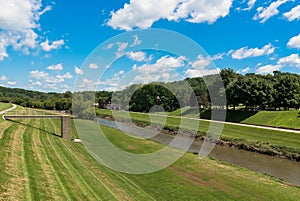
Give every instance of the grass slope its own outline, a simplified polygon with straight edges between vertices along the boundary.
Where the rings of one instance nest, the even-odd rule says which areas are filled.
[[[225,125],[221,135],[221,140],[231,143],[241,148],[245,145],[247,149],[255,150],[264,153],[272,152],[270,154],[282,155],[288,158],[296,159],[296,160],[300,159],[300,134],[294,133],[289,133],[281,131],[276,131],[264,129],[247,127],[240,126],[234,125]],[[188,129],[192,127],[195,123],[199,123],[198,130],[198,134],[201,136],[206,135],[209,127],[210,123],[205,121],[194,120],[186,120],[183,128]],[[137,122],[142,122],[142,124],[148,125],[150,121],[150,118],[148,114],[136,113],[130,113],[132,119]],[[168,117],[166,121],[165,128],[172,130],[178,129],[181,121],[180,118],[172,117]],[[97,115],[102,116],[112,116],[111,111],[105,110],[96,109]],[[125,116],[125,112],[119,111],[114,111],[115,116],[122,118],[128,118]],[[161,119],[166,118],[157,116],[157,119],[153,118],[158,125],[161,122],[165,122]]]
[[[0,111],[2,111],[8,109],[12,107],[12,105],[8,103],[4,103],[0,102]]]
[[[300,189],[286,184],[264,175],[209,159],[201,160],[195,155],[188,153],[173,165],[163,170],[154,173],[142,175],[132,175],[119,173],[104,167],[88,154],[83,146],[57,137],[60,129],[60,121],[52,119],[24,119],[26,120],[6,121],[0,122],[0,200],[250,200],[297,200],[300,194]],[[102,127],[110,140],[117,146],[126,151],[137,153],[142,153],[161,149],[163,145],[147,140],[142,140],[130,137],[114,129]],[[78,137],[73,125],[72,130],[73,137]]]
[[[300,129],[300,111],[294,111],[296,110],[290,111],[243,111],[239,110],[233,111],[231,110],[227,112],[226,121],[229,122],[245,123],[246,124],[261,125],[285,128]],[[199,118],[199,113],[195,109],[191,108],[182,108],[168,113],[169,116],[181,116],[186,117]],[[200,117],[206,119],[210,119],[210,111],[200,111]]]

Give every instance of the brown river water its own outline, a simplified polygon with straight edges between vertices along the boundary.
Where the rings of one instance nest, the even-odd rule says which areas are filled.
[[[228,146],[216,145],[212,152],[208,155],[212,158],[232,164],[236,166],[246,168],[254,171],[260,173],[269,175],[286,181],[296,186],[300,186],[300,162],[297,162],[286,159],[281,158],[247,151]],[[98,124],[107,126],[118,129],[121,125],[121,130],[127,133],[135,136],[139,135],[136,129],[132,127],[132,125],[125,123],[118,122],[118,128],[113,121],[103,119],[99,119]],[[152,140],[166,145],[168,146],[175,136],[170,134],[165,134],[168,132],[164,131],[165,132],[159,132],[154,136],[148,137]],[[196,139],[189,149],[190,152],[199,152],[202,142],[200,139]],[[138,136],[141,137],[146,137],[144,136]]]

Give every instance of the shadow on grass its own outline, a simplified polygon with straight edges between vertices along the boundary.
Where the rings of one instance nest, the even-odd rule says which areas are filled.
[[[226,113],[226,121],[228,122],[232,122],[239,123],[246,119],[247,119],[254,115],[258,113],[258,111],[236,111],[228,110]],[[211,110],[207,110],[200,112],[200,118],[205,119],[211,119]],[[299,115],[300,117],[300,112]]]
[[[14,120],[8,119],[10,120],[6,120],[14,123],[20,124],[24,126],[31,127],[29,128],[37,129],[42,132],[44,132],[48,134],[50,134],[57,137],[61,137],[61,134],[54,133],[41,128],[30,125],[22,122],[16,121],[18,120]]]

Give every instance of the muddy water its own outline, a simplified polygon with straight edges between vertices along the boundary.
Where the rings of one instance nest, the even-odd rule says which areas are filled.
[[[260,173],[267,174],[274,177],[282,179],[296,186],[300,186],[300,163],[277,157],[274,157],[256,153],[238,149],[226,146],[217,145],[214,149],[210,154],[211,157],[234,165],[250,169]],[[156,135],[150,138],[152,140],[167,145],[173,140],[174,136],[160,132]],[[189,149],[189,151],[194,152],[199,152],[202,142],[200,139],[196,139]],[[99,119],[98,123],[104,125],[118,129],[114,122],[109,120]],[[136,130],[132,128],[132,134],[130,130],[131,125],[126,123],[122,123],[122,128],[126,127],[126,132],[130,134],[137,135]]]

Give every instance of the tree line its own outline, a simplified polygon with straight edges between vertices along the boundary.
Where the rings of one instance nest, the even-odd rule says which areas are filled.
[[[229,68],[221,70],[220,75],[212,75],[194,78],[187,78],[184,80],[166,83],[162,82],[155,82],[147,84],[134,84],[121,91],[114,92],[106,91],[91,91],[71,93],[70,91],[62,93],[49,93],[20,89],[13,89],[4,87],[0,87],[0,101],[14,103],[25,107],[38,108],[53,110],[72,110],[72,97],[76,96],[78,100],[78,110],[86,108],[93,108],[96,102],[99,108],[119,109],[143,112],[149,112],[150,110],[159,111],[163,109],[166,111],[172,111],[181,107],[190,106],[192,107],[197,105],[202,108],[210,108],[217,105],[222,108],[231,109],[235,110],[237,106],[243,105],[245,110],[270,110],[283,109],[287,110],[291,108],[300,109],[300,77],[298,74],[276,71],[271,74],[261,75],[252,73],[244,75],[240,74]],[[209,87],[214,90],[219,91],[225,90],[223,95],[226,95],[227,105],[214,99],[210,95]],[[85,111],[89,116],[94,111]],[[221,75],[222,83],[218,79]],[[161,107],[152,107],[156,105]]]

